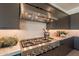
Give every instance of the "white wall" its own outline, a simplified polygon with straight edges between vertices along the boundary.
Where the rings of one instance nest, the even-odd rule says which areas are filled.
[[[68,35],[71,35],[71,30],[59,29],[61,30],[57,29],[59,30],[49,30],[50,36],[51,37],[52,37],[56,36],[56,32],[59,31],[64,31],[68,33]]]
[[[23,35],[26,39],[31,38],[39,37],[43,37],[43,28],[46,28],[46,23],[37,22],[29,21],[21,21],[21,26],[20,24],[22,30],[23,28],[24,32],[23,31],[24,35]]]
[[[31,22],[27,22],[27,25],[28,26],[26,30],[0,30],[0,37],[6,37],[7,36],[17,37],[18,39],[22,40],[22,39],[28,39],[28,38],[40,37],[43,36],[43,32],[42,32],[42,29],[43,27],[47,27],[45,26],[46,25],[41,23],[41,25],[40,24],[34,26],[34,24],[32,23],[33,25],[30,24]],[[68,32],[68,34],[73,36],[78,36],[79,37],[79,30],[62,30],[62,31],[65,31]],[[54,34],[56,31],[59,31],[59,30],[49,30],[51,36],[54,36]],[[36,27],[36,26],[39,26],[39,27]],[[34,27],[34,29],[31,28]],[[35,29],[35,28],[37,28]],[[43,26],[42,25],[43,25]],[[42,28],[41,28],[42,27]]]
[[[0,30],[0,37],[4,37],[9,36],[16,37],[20,39],[26,39],[38,37],[43,37],[43,28],[46,28],[46,23],[36,22],[29,21],[23,20],[25,21],[22,20],[20,24],[21,29],[17,30],[13,29],[13,30],[8,29],[10,30]],[[62,31],[67,31],[70,35],[77,36],[79,36],[79,30],[64,30]],[[51,30],[49,31],[51,36],[54,36],[54,34],[56,31],[60,31],[58,30]],[[62,30],[61,28],[60,30]]]
[[[79,30],[71,30],[71,34],[74,36],[78,36],[79,38]]]
[[[75,36],[79,37],[79,30],[65,30],[59,29],[61,30],[49,30],[50,34],[50,38],[51,37],[55,36],[56,31],[65,31],[69,34],[66,34],[70,36]]]
[[[22,39],[23,37],[22,33],[25,31],[22,30],[0,30],[0,38],[3,37],[9,37],[7,36],[13,37],[17,37],[18,39]]]
[[[23,21],[20,23],[21,31],[20,29],[18,30],[14,30],[16,29],[10,30],[11,29],[7,30],[0,30],[0,37],[3,37],[10,36],[19,38],[20,40],[25,39],[33,38],[38,37],[43,37],[43,28],[46,28],[46,23],[34,22],[27,21]]]
[[[4,37],[9,36],[16,37],[22,40],[22,39],[26,39],[38,37],[42,37],[43,35],[43,28],[46,28],[46,23],[34,22],[27,21],[23,21],[19,24],[21,24],[20,27],[21,25],[21,30],[13,30],[15,29],[11,30],[0,30],[0,37]],[[79,30],[63,30],[61,31],[66,31],[71,35],[75,36],[79,36]],[[60,31],[58,30],[49,30],[51,36],[54,36],[54,34],[56,31]],[[60,28],[60,30],[61,30],[61,29]]]

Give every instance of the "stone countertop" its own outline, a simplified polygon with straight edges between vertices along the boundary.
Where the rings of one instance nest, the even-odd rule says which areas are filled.
[[[55,36],[51,38],[54,38],[50,40],[52,41],[44,43],[33,46],[25,47],[27,48],[22,48],[23,52],[24,51],[31,49],[44,45],[56,42],[62,40],[72,37],[74,36],[70,36],[68,35],[64,37],[55,37]]]
[[[68,35],[64,36],[66,37],[58,37],[54,36],[51,38],[54,38],[56,40],[63,40],[74,36]]]
[[[0,56],[10,56],[15,55],[19,53],[21,53],[21,51],[19,43],[17,43],[17,45],[12,47],[4,48],[0,48]]]
[[[27,55],[31,56],[35,56],[48,51],[49,50],[58,46],[59,46],[59,41],[57,40],[53,40],[50,42],[44,43],[33,46],[28,47],[24,48],[22,48],[21,52],[22,50],[22,53],[23,56],[29,56]]]
[[[57,46],[60,44],[56,45],[57,44],[54,42],[57,42],[61,40],[63,40],[74,36],[66,35],[68,36],[62,37],[64,38],[60,37],[53,37],[54,39],[50,42],[45,43],[33,46],[32,46],[25,48],[20,48],[20,44],[19,43],[15,46],[6,48],[0,48],[0,56],[10,56],[15,55],[22,52],[22,51],[26,51],[39,47],[47,45],[53,43],[55,43],[55,44],[53,44],[53,48]]]
[[[55,38],[50,40],[52,41],[44,43],[33,46],[27,47],[21,49],[22,55],[29,55],[33,56],[34,55],[38,55],[49,50],[54,48],[58,46],[60,46],[60,42],[59,44],[60,40],[63,40],[74,36],[70,36],[68,35],[64,37],[53,37],[51,38]],[[46,49],[47,49],[47,50],[46,51]],[[39,53],[38,54],[38,52],[39,52]]]

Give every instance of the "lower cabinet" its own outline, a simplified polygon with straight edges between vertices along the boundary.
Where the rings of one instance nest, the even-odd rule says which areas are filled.
[[[79,37],[75,37],[74,40],[74,48],[77,50],[79,50]]]
[[[74,37],[70,37],[72,38],[65,39],[60,41],[60,46],[55,48],[51,50],[46,52],[46,53],[41,54],[38,56],[65,56],[71,51],[74,49]]]

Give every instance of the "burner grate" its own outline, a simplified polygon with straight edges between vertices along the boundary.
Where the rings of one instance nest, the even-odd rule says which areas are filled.
[[[23,48],[26,47],[32,46],[44,43],[52,41],[50,40],[46,40],[43,38],[35,38],[33,39],[23,40],[22,39],[21,44]]]

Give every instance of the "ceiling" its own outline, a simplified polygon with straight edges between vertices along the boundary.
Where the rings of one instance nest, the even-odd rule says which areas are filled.
[[[50,4],[56,7],[69,14],[71,14],[78,13],[79,11],[79,3],[52,3]]]

